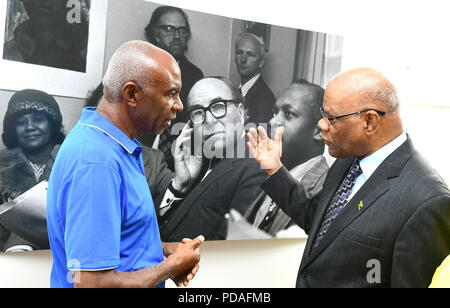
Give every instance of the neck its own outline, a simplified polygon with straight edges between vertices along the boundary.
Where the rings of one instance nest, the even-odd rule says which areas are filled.
[[[38,151],[32,152],[27,152],[23,151],[27,159],[33,163],[40,165],[46,164],[48,162],[51,151],[52,152],[54,145],[53,143],[50,143]]]
[[[138,135],[138,134],[129,116],[126,105],[119,102],[112,102],[114,103],[109,102],[103,97],[98,106],[96,111],[101,115],[112,123],[121,130],[131,139],[135,139]]]
[[[398,114],[398,113],[390,115],[386,115],[386,121],[387,125],[381,128],[381,132],[376,135],[372,136],[371,140],[367,143],[371,146],[366,153],[361,157],[357,157],[361,159],[368,156],[372,154],[389,143],[395,139],[403,133],[403,127],[402,122]]]

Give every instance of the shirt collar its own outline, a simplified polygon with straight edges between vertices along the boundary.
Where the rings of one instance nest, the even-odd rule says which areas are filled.
[[[105,118],[97,112],[95,107],[86,107],[83,111],[78,124],[91,127],[97,129],[101,131],[110,137],[114,140],[126,150],[129,154],[133,154],[137,150],[139,154],[142,149],[141,143],[136,139],[132,140],[121,130],[111,122]]]
[[[240,87],[242,94],[245,97],[250,89],[250,88],[254,87],[253,86],[257,81],[261,75],[259,72],[258,74],[253,77],[243,85],[241,83]]]
[[[360,165],[363,172],[365,178],[368,179],[388,156],[404,143],[407,139],[407,134],[404,132],[387,144],[370,155],[364,158],[360,161]]]

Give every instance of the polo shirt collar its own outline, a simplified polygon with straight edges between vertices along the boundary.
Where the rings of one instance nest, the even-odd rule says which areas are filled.
[[[100,114],[96,111],[97,107],[87,107],[83,109],[83,111],[78,124],[92,127],[101,131],[110,137],[114,140],[126,150],[129,154],[133,154],[137,149],[139,154],[142,149],[141,143],[136,139],[132,140],[121,130],[111,122],[105,118]]]

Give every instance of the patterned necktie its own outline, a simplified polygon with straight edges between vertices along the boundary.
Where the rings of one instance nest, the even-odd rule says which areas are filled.
[[[313,249],[317,247],[327,231],[329,227],[334,220],[347,204],[354,185],[357,178],[362,172],[358,159],[355,159],[347,175],[332,199],[325,213],[319,230],[317,234],[314,242]]]

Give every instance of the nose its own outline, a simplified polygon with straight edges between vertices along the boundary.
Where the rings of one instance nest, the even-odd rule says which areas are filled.
[[[180,28],[176,28],[174,31],[173,36],[175,38],[180,39],[181,35],[180,34],[181,29]]]
[[[205,113],[205,124],[215,123],[217,120],[212,114],[210,110],[206,110]]]
[[[318,127],[322,132],[330,130],[329,129],[329,124],[326,118],[321,118],[323,119],[320,119],[317,125]]]
[[[172,109],[176,112],[180,112],[184,110],[184,107],[182,102],[179,96],[178,94]]]
[[[240,56],[240,61],[243,65],[244,64],[247,62],[247,55],[246,53],[242,53]]]

